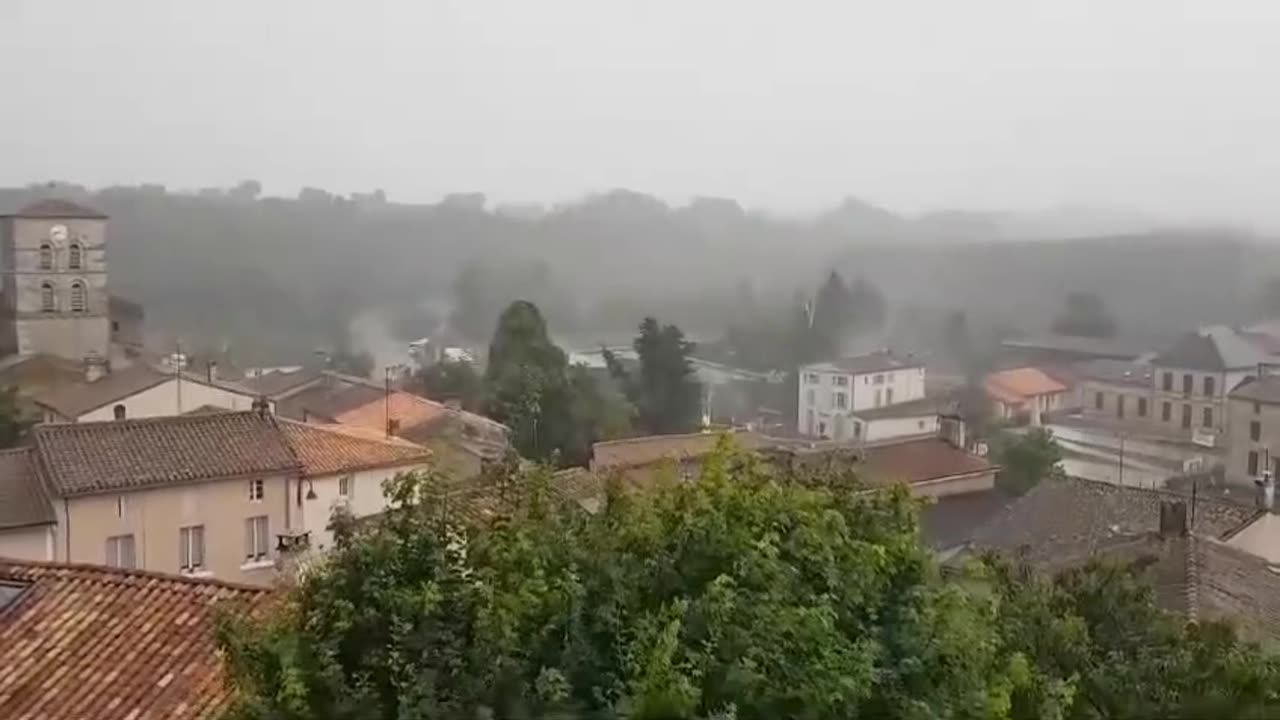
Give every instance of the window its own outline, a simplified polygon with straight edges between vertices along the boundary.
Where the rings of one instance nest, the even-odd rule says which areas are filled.
[[[1137,416],[1144,419],[1147,415],[1148,407],[1148,402],[1146,398],[1141,397],[1137,399]]]
[[[862,426],[860,422],[855,420],[853,424],[853,435],[854,439],[860,439],[862,431]]]
[[[264,497],[264,481],[261,479],[254,479],[249,482],[249,499],[252,501],[261,501]]]
[[[808,373],[806,376],[806,383],[814,385],[819,384],[819,378],[818,374],[814,373]]]
[[[1171,402],[1165,401],[1162,405],[1162,422],[1171,422]]]
[[[53,284],[49,282],[44,282],[41,286],[41,308],[43,312],[55,312],[57,308],[55,290]]]
[[[885,404],[889,405],[893,404],[893,388],[890,387],[885,389]]]
[[[1100,392],[1095,392],[1095,409],[1102,410],[1104,406],[1104,393]]]
[[[204,530],[203,526],[180,527],[179,569],[183,572],[195,572],[205,569],[205,555]]]
[[[882,392],[880,389],[876,389],[874,395],[874,407],[882,407]]]
[[[1173,372],[1164,372],[1162,379],[1162,389],[1167,392],[1171,392],[1173,389]]]
[[[1250,439],[1255,442],[1260,441],[1261,429],[1260,421],[1252,421],[1250,424]]]
[[[1247,457],[1247,474],[1251,476],[1256,476],[1258,472],[1259,456],[1257,451],[1249,450]]]
[[[1213,397],[1215,393],[1215,378],[1211,376],[1207,376],[1203,378],[1203,385],[1204,395],[1208,397]]]
[[[83,257],[82,247],[77,243],[72,243],[68,249],[68,268],[75,270],[82,269]]]
[[[349,476],[339,478],[338,494],[343,497],[349,497],[351,493],[351,488],[353,481],[353,477]]]
[[[39,269],[44,270],[51,270],[53,267],[53,250],[51,245],[45,243],[40,245],[39,252]]]
[[[1205,428],[1213,428],[1213,411],[1211,407],[1203,408],[1202,426]]]
[[[884,384],[885,380],[885,376],[883,374],[879,374],[874,376],[874,384],[880,385]]]
[[[848,400],[847,394],[843,392],[836,392],[834,395],[834,405],[836,409],[841,410],[847,409],[848,404],[847,400]]]
[[[1182,391],[1184,395],[1189,395],[1193,392],[1194,380],[1193,375],[1188,373],[1183,375]]]
[[[116,509],[117,517],[122,518],[125,516],[127,507],[126,499],[124,495],[117,496]]]
[[[258,516],[245,519],[245,558],[247,562],[258,562],[267,559],[269,551],[269,516]]]
[[[1181,419],[1181,424],[1182,428],[1187,429],[1191,428],[1192,414],[1192,408],[1190,404],[1185,404],[1182,406]]]
[[[1125,396],[1122,394],[1118,394],[1116,404],[1116,414],[1118,419],[1123,419],[1125,415]]]
[[[80,281],[75,281],[71,284],[70,301],[70,307],[72,312],[77,313],[82,313],[87,311],[87,295],[84,283]]]
[[[839,387],[847,387],[849,383],[849,377],[841,375],[834,377],[834,384]]]
[[[105,564],[110,567],[125,568],[136,568],[136,562],[134,536],[131,534],[108,537],[106,541],[105,552]]]
[[[126,419],[127,410],[123,404],[116,404],[113,408],[113,416],[115,420],[122,420]]]

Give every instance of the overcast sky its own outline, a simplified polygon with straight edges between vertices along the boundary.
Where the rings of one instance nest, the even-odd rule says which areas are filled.
[[[160,182],[175,190],[258,178],[272,194],[292,194],[303,184],[344,192],[384,188],[394,200],[431,201],[453,190],[482,190],[503,201],[552,201],[623,186],[677,200],[696,194],[735,196],[749,206],[791,210],[830,205],[849,193],[896,210],[1035,208],[1081,203],[1280,226],[1280,0],[348,0],[0,0],[0,184],[57,178],[92,184]]]

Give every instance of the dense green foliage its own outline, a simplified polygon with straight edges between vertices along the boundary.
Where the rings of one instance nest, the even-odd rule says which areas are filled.
[[[4,388],[0,388],[0,448],[11,448],[20,444],[37,419],[24,413],[18,402],[18,387],[11,386]]]
[[[455,361],[446,359],[424,368],[417,377],[418,390],[426,397],[440,401],[457,401],[465,410],[474,411],[481,408],[483,399],[483,380],[472,363],[462,360]]]
[[[654,317],[646,317],[641,324],[633,345],[638,357],[637,373],[630,373],[610,351],[605,350],[605,359],[611,375],[619,384],[636,409],[638,425],[650,434],[668,434],[694,431],[701,425],[702,391],[689,361],[694,345],[686,340],[681,330],[673,325],[660,326]]]
[[[696,483],[661,478],[649,493],[623,496],[614,490],[594,516],[559,501],[547,470],[510,471],[495,518],[464,525],[434,495],[439,477],[400,476],[389,487],[392,509],[380,523],[357,530],[343,525],[329,562],[302,582],[269,617],[254,620],[228,614],[221,635],[231,675],[243,695],[232,718],[383,720],[503,718],[1052,718],[1255,716],[1277,708],[1275,664],[1216,625],[1185,629],[1153,608],[1150,593],[1124,570],[1095,566],[1049,582],[1002,563],[976,567],[966,583],[944,580],[918,538],[915,503],[903,489],[863,494],[808,474],[794,476],[723,447],[708,459]]]
[[[1062,474],[1062,451],[1050,432],[1043,428],[1033,427],[1022,433],[1003,431],[996,433],[991,439],[991,452],[995,461],[1000,467],[997,478],[997,485],[1006,492],[1021,495],[1043,480]]]

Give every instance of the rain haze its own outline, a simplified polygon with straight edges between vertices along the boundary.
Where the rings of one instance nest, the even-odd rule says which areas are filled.
[[[431,202],[457,189],[477,190],[503,202],[556,202],[624,186],[674,201],[698,195],[731,196],[750,208],[812,212],[852,193],[896,211],[1039,209],[1081,205],[1120,208],[1168,217],[1275,227],[1279,222],[1280,102],[1272,91],[1280,68],[1280,5],[1266,0],[997,1],[767,2],[752,0],[331,2],[11,0],[0,5],[0,74],[6,89],[0,129],[1,180],[10,185],[56,177],[92,185],[151,182],[192,189],[258,178],[268,194],[294,195],[304,185],[344,192],[380,187],[398,202]]]

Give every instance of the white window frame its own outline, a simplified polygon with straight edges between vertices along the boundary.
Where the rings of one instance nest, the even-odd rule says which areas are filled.
[[[249,480],[249,500],[252,502],[260,502],[264,500],[265,494],[265,481],[260,478]]]
[[[836,391],[833,396],[834,400],[833,401],[835,409],[840,410],[844,410],[848,409],[848,397],[847,393],[840,391]]]
[[[351,475],[340,477],[338,483],[338,495],[342,498],[349,498],[352,493],[352,488],[355,478]]]
[[[244,549],[244,564],[250,566],[269,563],[271,547],[270,536],[270,521],[267,515],[245,518],[245,535],[246,545]]]
[[[179,528],[179,571],[186,574],[196,574],[206,570],[206,544],[203,524]]]
[[[133,533],[108,536],[105,542],[105,566],[126,569],[137,569],[136,542]],[[127,546],[129,550],[128,557],[128,563],[126,563],[126,554],[124,550]]]

